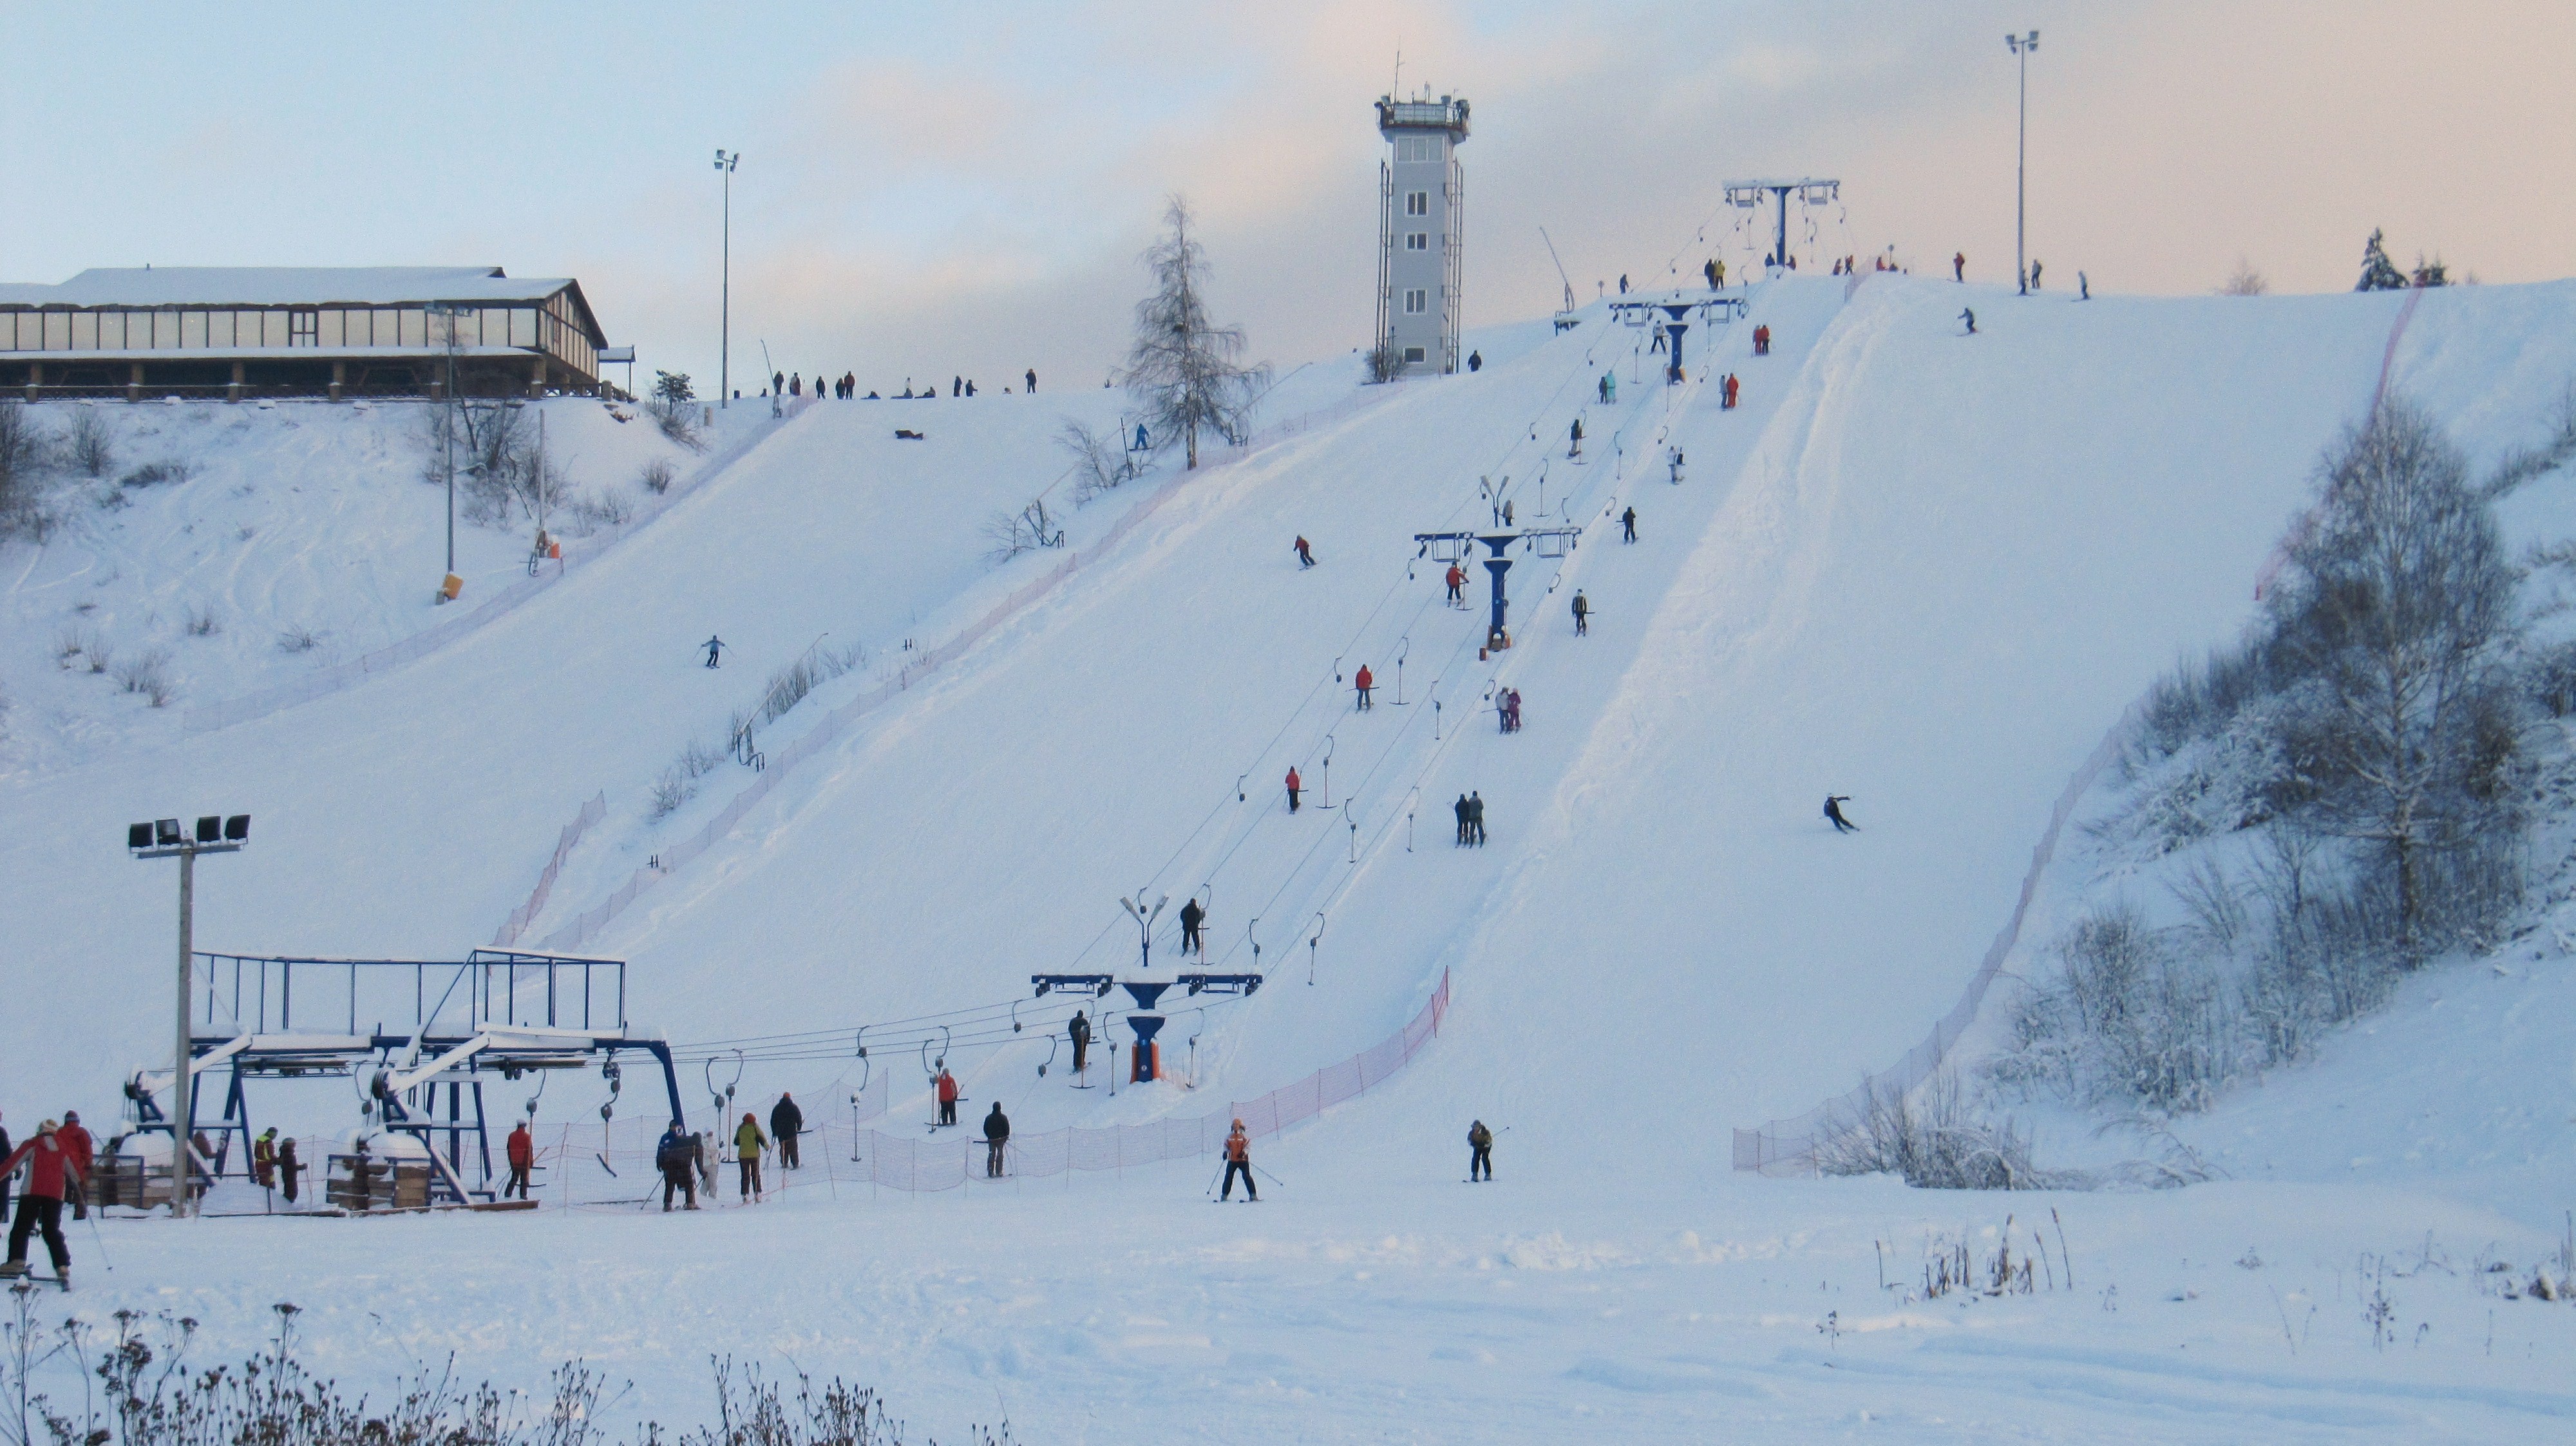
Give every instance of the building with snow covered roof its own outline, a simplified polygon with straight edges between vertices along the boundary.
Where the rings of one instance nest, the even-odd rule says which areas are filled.
[[[148,267],[90,269],[59,285],[0,283],[0,387],[20,390],[30,400],[53,396],[143,396],[444,395],[450,383],[469,396],[595,392],[604,335],[575,279],[511,279],[498,267],[240,268]]]

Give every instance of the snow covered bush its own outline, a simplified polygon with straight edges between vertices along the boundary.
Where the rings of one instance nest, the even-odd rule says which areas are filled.
[[[72,467],[88,478],[101,478],[110,470],[113,461],[114,427],[98,408],[86,406],[76,409],[65,442],[65,454]]]
[[[2057,946],[2055,977],[2024,989],[2011,1016],[2012,1045],[1989,1065],[1989,1074],[2001,1083],[2044,1087],[2086,1104],[2113,1103],[2167,1113],[2203,1109],[2237,1071],[2242,1058],[2241,1039],[2219,978],[2211,969],[2181,955],[2167,936],[2148,927],[2137,908],[2123,903],[2082,919]]]
[[[1915,1188],[1993,1190],[2064,1188],[2079,1181],[2065,1172],[2043,1171],[2032,1162],[2030,1138],[2008,1118],[1997,1126],[1970,1116],[1955,1078],[1945,1073],[1935,1077],[1913,1094],[1898,1089],[1867,1088],[1864,1103],[1854,1116],[1830,1121],[1820,1132],[1815,1154],[1820,1172],[1828,1175],[1895,1174]]]
[[[42,473],[47,459],[47,445],[22,402],[0,399],[0,537],[21,534],[41,536],[48,528],[48,518],[43,505]]]
[[[980,530],[988,545],[986,560],[996,565],[1026,552],[1062,546],[1065,539],[1063,528],[1051,517],[1043,498],[1038,498],[1016,512],[998,511],[989,516]]]
[[[170,659],[167,650],[151,647],[114,667],[114,675],[123,692],[145,696],[153,707],[164,707],[175,693],[168,671]]]
[[[1073,497],[1077,507],[1118,486],[1133,475],[1133,468],[1116,435],[1105,436],[1079,421],[1067,419],[1060,429],[1055,442],[1072,456]]]
[[[639,471],[638,482],[649,492],[657,496],[666,494],[675,479],[675,468],[667,458],[653,458],[644,463]]]

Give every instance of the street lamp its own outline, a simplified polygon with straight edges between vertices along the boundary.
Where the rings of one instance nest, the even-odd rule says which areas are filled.
[[[1122,896],[1118,899],[1123,908],[1135,918],[1140,927],[1140,968],[1150,968],[1150,939],[1152,926],[1168,901],[1168,894],[1160,898],[1149,908],[1144,904],[1145,891],[1141,888],[1133,901]]]
[[[2040,35],[2035,28],[2022,35],[2007,34],[2008,47],[2019,61],[2019,137],[2017,148],[2016,263],[2018,294],[2027,295],[2028,277],[2025,258],[2027,94],[2027,57],[2039,45]]]
[[[205,816],[195,819],[193,833],[185,832],[176,818],[130,824],[126,846],[137,859],[179,858],[180,870],[175,1067],[170,1125],[173,1140],[171,1209],[175,1219],[187,1213],[188,1164],[193,1160],[187,1130],[192,1117],[191,1100],[192,1027],[190,1022],[193,954],[193,861],[199,853],[235,853],[246,846],[250,821],[246,813],[227,817]]]
[[[445,318],[445,392],[442,434],[447,509],[446,528],[446,577],[456,577],[455,530],[455,468],[453,447],[458,379],[457,370],[458,334],[456,321],[461,307],[451,302],[429,302],[425,308],[427,315]],[[444,579],[438,597],[441,603],[449,600]]]
[[[720,321],[720,369],[719,406],[729,405],[729,302],[730,178],[740,159],[740,153],[717,148],[712,165],[724,175],[722,290]]]

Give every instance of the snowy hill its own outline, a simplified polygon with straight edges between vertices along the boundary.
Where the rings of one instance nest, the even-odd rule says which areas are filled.
[[[492,937],[585,799],[607,799],[527,936],[634,961],[632,1014],[702,1053],[800,1030],[833,1043],[749,1069],[745,1095],[838,1099],[858,1027],[1027,998],[1032,973],[1132,971],[1139,940],[1119,896],[1209,901],[1208,967],[1270,978],[1164,1036],[1175,1079],[1117,1093],[1063,1089],[1038,1031],[956,1050],[969,1097],[1006,1099],[1020,1132],[1204,1113],[1345,1057],[1400,1027],[1448,974],[1455,1000],[1437,1044],[1383,1089],[1291,1134],[1267,1157],[1317,1205],[1292,1223],[1179,1220],[1186,1167],[989,1204],[995,1281],[959,1277],[943,1226],[886,1210],[882,1239],[826,1285],[769,1261],[737,1307],[594,1349],[594,1359],[687,1362],[715,1323],[904,1373],[947,1400],[996,1378],[1036,1393],[1035,1418],[1072,1431],[1075,1386],[1156,1425],[1196,1419],[1161,1386],[1221,1374],[1230,1418],[1360,1440],[1388,1410],[1458,1409],[1491,1427],[1570,1396],[1635,1437],[1799,1434],[1904,1400],[1920,1436],[2154,1438],[2211,1411],[2223,1434],[2448,1433],[2576,1411],[2528,1365],[2446,1353],[2379,1394],[2368,1333],[2327,1327],[2333,1357],[2218,1379],[2167,1368],[2165,1331],[2098,1294],[2212,1296],[2193,1356],[2274,1348],[2270,1282],[2211,1253],[2297,1251],[2297,1291],[2341,1290],[2340,1257],[2421,1235],[2504,1242],[2526,1264],[2552,1229],[2535,1190],[2492,1210],[2445,1173],[2376,1178],[2360,1193],[2067,1198],[2088,1293],[1966,1316],[1868,1295],[1872,1246],[1988,1222],[2021,1202],[1913,1196],[1882,1181],[1774,1183],[1730,1169],[1729,1131],[1804,1110],[1898,1059],[1958,997],[2015,905],[2058,794],[2158,669],[2234,634],[2322,446],[2368,405],[2384,366],[2483,457],[2527,441],[2576,370],[2576,284],[2426,294],[2391,347],[2402,295],[2073,301],[1874,276],[1754,287],[1746,319],[1688,342],[1689,382],[1660,386],[1646,336],[1594,307],[1563,337],[1533,326],[1485,338],[1479,374],[1366,389],[1343,361],[1283,382],[1252,445],[1193,475],[1162,468],[1067,514],[1069,570],[1049,550],[991,564],[980,528],[1060,478],[1059,423],[1117,424],[1116,394],[814,407],[561,585],[421,660],[310,703],[193,736],[129,725],[63,765],[1,781],[0,904],[16,976],[46,981],[0,1045],[103,1114],[128,1066],[162,1047],[170,879],[119,852],[128,819],[224,808],[257,816],[256,847],[199,879],[202,948],[450,956]],[[869,689],[896,682],[682,867],[652,864],[762,776],[727,761],[657,817],[653,783],[822,636],[866,657],[762,734],[773,755]],[[568,1216],[533,1234],[547,1310],[652,1313],[693,1286],[634,1268],[657,1219]],[[1481,660],[1483,577],[1454,610],[1415,534],[1490,525],[1489,495],[1586,531],[1564,557],[1513,554],[1513,648]],[[1470,1117],[1511,1126],[1503,1158],[1528,1195],[1459,1206],[1445,1176]],[[759,1231],[726,1216],[708,1258],[758,1256],[773,1227],[828,1253],[842,1211],[804,1185]],[[152,1246],[236,1336],[258,1287]],[[400,1238],[450,1266],[486,1222],[416,1222]],[[354,1251],[315,1257],[308,1280],[381,1301]],[[2547,1051],[2538,1040],[2463,1089],[2532,1088]],[[2465,1285],[2424,1316],[2455,1352],[2479,1309]],[[2010,970],[2083,885],[2052,874]],[[460,1265],[441,1308],[485,1312],[506,1298]],[[1453,847],[1449,802],[1475,791],[1491,842]],[[893,1129],[918,1131],[920,1082],[903,1060]],[[2571,1337],[2550,1325],[2512,1337],[2564,1366]],[[1995,1366],[2060,1379],[1985,1399]],[[1876,1353],[1881,1384],[1847,1385],[1833,1361]],[[568,1085],[542,1118],[576,1122],[598,1102]],[[1498,731],[1494,690],[1521,691],[1526,728]],[[475,1358],[555,1350],[536,1325]],[[1848,837],[1818,817],[1826,793],[1851,795]],[[971,632],[974,645],[916,672],[911,656]],[[1177,955],[1170,909],[1152,942],[1157,977]],[[1113,1268],[1138,1280],[1114,1307],[1092,1295]],[[692,649],[712,631],[737,651],[714,671]],[[1374,671],[1378,706],[1356,711],[1351,678]],[[1293,765],[1311,792],[1292,815],[1280,783]],[[1291,1324],[1232,1320],[1230,1294]],[[1530,1281],[1525,1315],[1493,1287]],[[1043,1325],[1009,1325],[1015,1290]]]

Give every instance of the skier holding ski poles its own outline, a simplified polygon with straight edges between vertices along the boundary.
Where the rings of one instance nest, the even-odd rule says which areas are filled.
[[[1225,1164],[1220,1203],[1230,1199],[1231,1188],[1239,1172],[1247,1192],[1247,1203],[1257,1202],[1257,1190],[1254,1184],[1248,1154],[1248,1137],[1243,1121],[1236,1117],[1224,1144]]]
[[[83,1183],[78,1160],[59,1142],[55,1121],[44,1120],[35,1136],[16,1147],[0,1164],[0,1181],[15,1173],[23,1162],[28,1168],[9,1236],[9,1256],[5,1265],[0,1265],[0,1278],[18,1278],[28,1275],[27,1258],[31,1234],[41,1233],[55,1271],[56,1281],[68,1291],[69,1252],[60,1222],[67,1184]]]
[[[1467,1138],[1471,1148],[1471,1168],[1470,1183],[1481,1179],[1490,1183],[1492,1176],[1490,1155],[1493,1141],[1492,1132],[1478,1119],[1472,1122]]]

